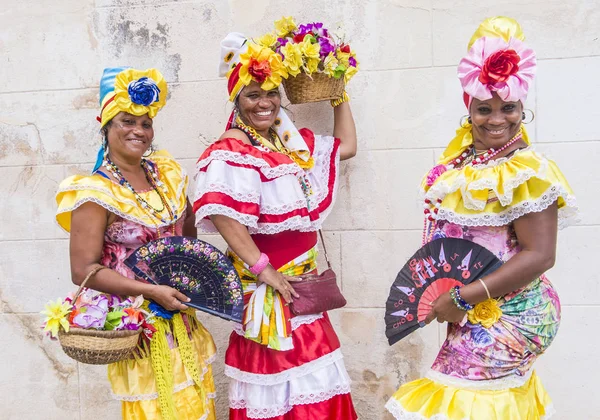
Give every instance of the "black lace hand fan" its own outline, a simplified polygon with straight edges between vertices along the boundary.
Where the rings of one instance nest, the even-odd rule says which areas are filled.
[[[211,244],[195,238],[180,236],[172,236],[158,239],[150,242],[140,247],[125,260],[125,264],[141,279],[155,284],[170,286],[180,291],[191,299],[186,305],[222,318],[238,322],[242,322],[243,306],[243,296],[241,282],[235,269],[229,259]]]
[[[467,240],[454,238],[441,238],[428,243],[418,250],[409,260],[398,274],[390,290],[390,294],[387,301],[385,319],[388,342],[392,345],[406,336],[425,325],[424,321],[432,309],[432,303],[441,295],[455,286],[462,286],[488,275],[500,267],[502,263],[494,254],[485,248],[473,242]]]

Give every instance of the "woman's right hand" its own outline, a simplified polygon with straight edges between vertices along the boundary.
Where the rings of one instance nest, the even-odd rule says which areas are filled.
[[[277,271],[270,265],[268,265],[261,274],[258,275],[258,280],[271,286],[281,294],[286,302],[286,303],[290,303],[293,301],[292,297],[299,297],[290,283],[298,280],[293,277],[287,276]]]
[[[173,311],[177,310],[182,311],[188,309],[188,306],[181,302],[189,302],[191,299],[176,289],[165,285],[153,285],[151,291],[146,296],[169,311]]]

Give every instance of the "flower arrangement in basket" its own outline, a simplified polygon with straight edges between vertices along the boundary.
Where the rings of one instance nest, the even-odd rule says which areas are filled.
[[[149,340],[155,331],[152,325],[152,313],[141,308],[144,302],[143,296],[123,298],[115,295],[102,293],[92,289],[84,289],[83,287],[89,276],[82,284],[77,293],[68,295],[64,300],[49,301],[41,313],[46,317],[44,321],[44,332],[48,332],[51,338],[58,338],[65,353],[70,357],[83,363],[92,364],[108,364],[127,358],[137,346],[141,332]]]
[[[285,17],[275,22],[275,31],[262,36],[255,40],[258,45],[272,49],[281,56],[283,66],[288,76],[283,82],[287,97],[292,104],[340,99],[344,94],[345,84],[358,72],[358,62],[355,54],[340,35],[336,35],[323,26],[321,22],[297,25],[292,17]]]

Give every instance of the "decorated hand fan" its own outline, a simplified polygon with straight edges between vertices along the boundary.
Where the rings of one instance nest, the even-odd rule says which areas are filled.
[[[441,295],[448,292],[455,286],[463,286],[490,274],[501,266],[502,262],[491,252],[485,248],[471,241],[454,238],[441,238],[428,243],[418,250],[409,260],[398,274],[390,290],[390,294],[387,301],[385,318],[386,326],[386,333],[390,346],[419,328],[425,326],[425,319],[432,309],[432,303]]]
[[[167,285],[177,289],[191,299],[186,305],[222,318],[238,322],[242,322],[243,304],[243,296],[241,282],[235,269],[228,258],[212,245],[195,238],[179,236],[173,236],[154,240],[139,248],[125,260],[125,263],[139,278],[158,285]]]

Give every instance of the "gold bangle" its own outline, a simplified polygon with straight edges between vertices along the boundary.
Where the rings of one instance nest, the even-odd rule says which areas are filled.
[[[337,99],[333,100],[330,101],[332,107],[336,107],[340,105],[345,102],[349,102],[350,99],[346,91],[344,91],[341,97]]]
[[[487,286],[483,280],[484,279],[479,279],[479,280],[484,288],[486,292],[488,299],[491,299],[491,295]]]

